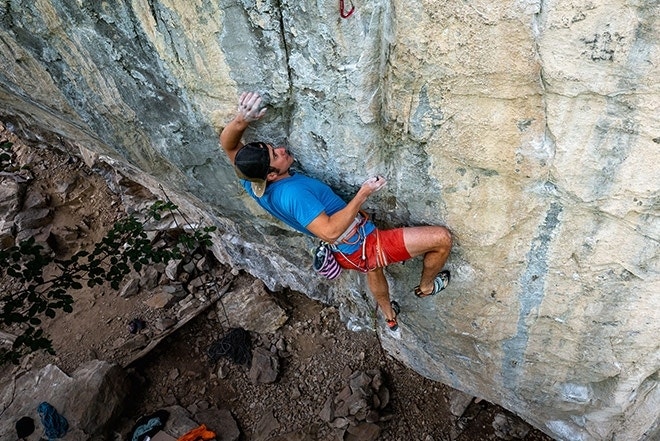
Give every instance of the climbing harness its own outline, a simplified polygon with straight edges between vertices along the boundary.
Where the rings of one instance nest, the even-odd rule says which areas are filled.
[[[354,269],[362,273],[366,273],[380,267],[384,267],[390,264],[380,241],[380,232],[377,228],[371,233],[367,235],[364,231],[364,225],[361,225],[358,229],[358,234],[359,236],[356,243],[360,243],[361,250],[360,261],[356,263],[348,256],[336,248],[333,250],[343,258],[339,260],[340,266],[343,262],[350,265]],[[372,267],[369,266],[367,251],[367,242],[368,238],[375,239],[375,262],[372,263]]]
[[[342,243],[349,244],[354,244],[358,242],[349,242],[348,239],[354,236],[359,230],[367,221],[369,217],[367,213],[363,211],[359,211],[353,221],[345,231],[335,240],[334,244],[337,245]]]
[[[354,13],[355,7],[351,0],[351,9],[347,11],[345,9],[344,0],[339,0],[339,4],[340,16],[345,19],[348,18]]]
[[[366,259],[365,255],[364,226],[369,218],[366,212],[360,211],[352,222],[340,236],[331,244],[322,240],[317,247],[312,250],[313,258],[313,268],[316,273],[330,280],[337,278],[342,273],[342,268],[337,261],[334,253],[338,253],[354,266],[358,271],[365,272],[363,269],[357,266],[347,258],[345,254],[338,250],[337,245],[344,244],[353,245],[361,243],[362,253],[362,262]],[[349,240],[357,236],[353,241]]]

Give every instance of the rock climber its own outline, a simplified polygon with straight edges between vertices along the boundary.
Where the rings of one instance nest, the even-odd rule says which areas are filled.
[[[368,197],[384,187],[387,183],[384,177],[378,176],[366,180],[353,198],[347,203],[334,193],[328,185],[291,169],[294,159],[287,148],[263,142],[251,142],[243,145],[242,137],[249,124],[263,117],[267,109],[262,107],[262,98],[258,92],[243,92],[239,98],[237,115],[223,128],[220,137],[220,144],[234,166],[242,185],[250,196],[264,209],[272,215],[298,231],[317,238],[332,245],[333,254],[341,267],[366,273],[368,287],[385,317],[388,330],[398,333],[397,315],[400,311],[399,305],[390,299],[388,283],[382,269],[387,265],[423,255],[423,266],[419,285],[414,288],[414,293],[421,298],[434,295],[445,289],[450,281],[450,272],[443,269],[453,245],[450,230],[442,226],[428,226],[406,227],[384,230],[379,229],[359,210]]]

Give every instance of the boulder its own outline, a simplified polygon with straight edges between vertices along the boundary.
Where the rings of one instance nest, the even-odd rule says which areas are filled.
[[[241,289],[227,292],[218,303],[218,314],[222,317],[226,315],[229,319],[232,327],[241,327],[247,330],[262,334],[274,333],[278,329],[287,321],[288,317],[284,309],[279,306],[274,298],[266,289],[262,281],[256,279],[252,284]]]
[[[466,394],[458,390],[452,389],[449,395],[449,409],[451,414],[457,417],[461,417],[474,399],[474,397],[468,394]]]
[[[80,441],[96,439],[110,429],[123,410],[124,401],[128,396],[130,385],[126,372],[120,366],[103,361],[93,360],[77,369],[71,376],[67,375],[54,365],[49,365],[35,372],[27,372],[2,387],[3,393],[1,399],[2,417],[0,421],[0,439],[14,439],[16,434],[14,424],[21,418],[26,416],[35,420],[36,436],[43,432],[36,406],[43,402],[47,402],[69,422],[69,436]]]
[[[223,409],[212,408],[195,413],[194,419],[201,424],[204,424],[210,430],[216,433],[216,441],[238,441],[241,433],[236,421],[229,410]]]
[[[531,427],[523,421],[519,419],[503,413],[497,413],[493,420],[492,425],[495,430],[495,433],[498,438],[506,441],[517,440],[524,440],[527,435],[530,431]]]
[[[194,420],[189,412],[183,407],[176,405],[172,405],[158,410],[157,412],[167,412],[167,418],[164,427],[161,428],[161,431],[168,435],[177,439],[200,425]],[[140,418],[146,417],[145,415]]]
[[[258,347],[253,350],[253,355],[248,376],[253,384],[264,383],[272,383],[276,381],[279,375],[279,370],[280,364],[278,356],[262,347]]]
[[[119,289],[119,296],[123,298],[128,298],[136,295],[140,288],[140,279],[136,277],[132,277]]]

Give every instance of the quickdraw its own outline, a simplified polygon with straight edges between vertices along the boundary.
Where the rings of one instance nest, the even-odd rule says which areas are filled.
[[[339,4],[340,16],[345,19],[350,17],[353,13],[355,11],[355,7],[351,0],[351,9],[347,11],[345,9],[344,0],[339,0]]]

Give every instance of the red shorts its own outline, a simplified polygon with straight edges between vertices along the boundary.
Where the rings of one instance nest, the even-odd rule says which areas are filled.
[[[351,269],[366,272],[394,263],[403,261],[412,258],[405,246],[403,238],[403,228],[398,228],[387,230],[375,230],[365,238],[365,243],[358,250],[348,256],[340,252],[333,253],[339,265],[346,269]],[[362,259],[364,249],[366,259]]]

